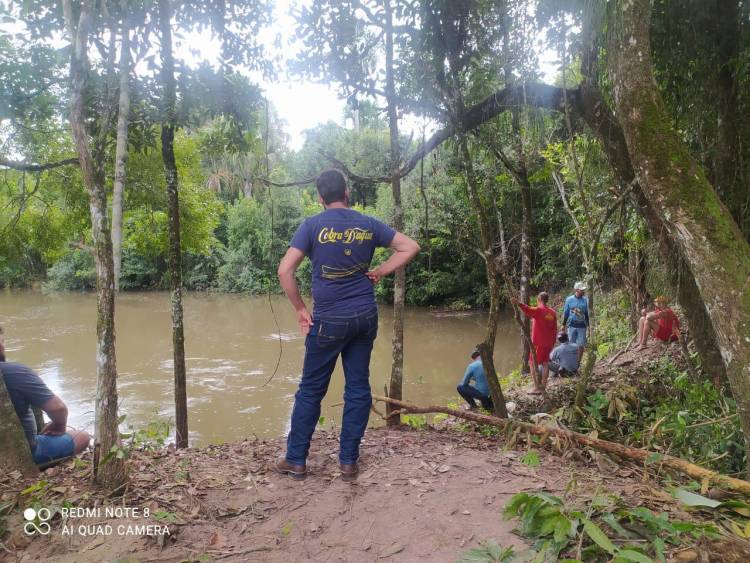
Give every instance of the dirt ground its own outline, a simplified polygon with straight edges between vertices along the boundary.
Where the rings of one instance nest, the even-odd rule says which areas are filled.
[[[110,496],[90,484],[88,463],[72,462],[45,472],[40,480],[25,481],[18,475],[0,475],[0,514],[9,503],[13,507],[0,530],[0,561],[98,562],[143,563],[151,561],[385,562],[453,562],[465,551],[489,539],[521,551],[529,547],[514,532],[515,522],[502,519],[502,508],[515,492],[545,490],[582,506],[597,493],[616,494],[631,506],[645,505],[654,510],[676,512],[678,518],[688,518],[665,491],[652,486],[642,468],[619,465],[599,454],[574,450],[561,457],[543,449],[537,450],[539,465],[523,463],[527,448],[523,443],[507,450],[502,436],[483,436],[474,425],[460,430],[449,420],[434,428],[391,430],[384,428],[368,429],[362,448],[360,477],[353,483],[343,483],[337,470],[338,435],[331,431],[316,430],[308,465],[311,475],[301,483],[268,470],[268,465],[285,450],[283,440],[246,440],[242,442],[181,451],[135,452],[130,462],[131,480],[126,488]],[[607,387],[617,369],[632,374],[661,354],[680,355],[675,345],[622,354],[610,367],[600,361],[594,373],[595,386]],[[47,535],[24,533],[24,508],[52,508],[51,530]],[[553,380],[549,395],[568,405],[577,380]],[[516,416],[535,410],[537,398],[509,395],[520,402]],[[101,509],[84,515],[71,513],[65,519],[57,508]],[[745,545],[739,558],[701,557],[704,561],[745,561]],[[106,508],[132,509],[128,515],[108,515]],[[169,536],[153,528],[142,527],[148,524],[169,527]]]
[[[281,441],[245,441],[241,443],[153,455],[137,454],[132,463],[132,483],[122,497],[103,501],[116,506],[162,511],[160,522],[169,526],[170,536],[118,536],[117,526],[147,522],[142,518],[52,518],[50,535],[29,537],[22,533],[22,510],[33,494],[9,518],[3,561],[141,561],[380,561],[454,561],[461,552],[492,538],[500,544],[525,549],[524,541],[513,533],[514,522],[502,520],[501,511],[508,499],[517,492],[545,490],[563,496],[567,487],[575,495],[588,498],[596,491],[617,492],[634,500],[655,492],[637,480],[633,470],[617,468],[600,475],[595,464],[567,460],[539,450],[540,465],[532,468],[521,461],[524,452],[504,450],[499,439],[453,430],[368,430],[362,450],[361,475],[353,485],[340,480],[336,464],[337,436],[330,432],[316,432],[309,463],[311,475],[301,483],[267,470],[267,464],[283,451]],[[48,506],[96,507],[102,503],[102,492],[91,490],[83,474],[87,469],[75,469],[72,463],[44,475],[47,484],[42,501]],[[62,535],[62,526],[94,525],[114,527],[111,535]],[[27,484],[7,475],[0,489],[6,498]],[[669,503],[668,494],[658,500]]]

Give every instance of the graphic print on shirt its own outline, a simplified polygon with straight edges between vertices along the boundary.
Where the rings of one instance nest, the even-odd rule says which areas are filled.
[[[571,310],[572,319],[581,323],[585,322],[585,317],[583,312],[581,308],[579,307],[573,307]]]
[[[356,274],[359,272],[366,272],[370,265],[366,263],[360,263],[350,268],[338,268],[321,264],[321,276],[326,279],[337,279],[351,276]]]
[[[322,244],[336,243],[340,242],[344,244],[351,244],[355,243],[362,244],[373,239],[373,234],[371,231],[357,227],[349,228],[343,231],[338,231],[333,227],[323,227],[318,234],[318,242]]]
[[[352,254],[351,245],[361,245],[368,241],[372,241],[374,236],[373,232],[367,229],[356,227],[347,228],[344,230],[336,230],[336,228],[331,226],[325,226],[318,231],[317,240],[320,244],[339,244],[347,246],[343,249],[343,254],[349,258]],[[321,277],[326,279],[333,280],[350,277],[360,273],[366,272],[369,268],[369,263],[363,262],[357,263],[359,264],[344,268],[329,265],[325,264],[321,264]]]

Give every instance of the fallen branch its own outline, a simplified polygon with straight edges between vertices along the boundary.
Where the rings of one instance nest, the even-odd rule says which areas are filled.
[[[625,348],[621,349],[618,353],[611,357],[607,362],[608,366],[612,364],[615,360],[628,351],[638,336],[637,331],[633,336],[628,343]]]
[[[555,436],[565,440],[569,440],[593,449],[643,463],[653,460],[662,466],[682,473],[705,484],[712,483],[729,490],[750,496],[750,482],[721,474],[679,458],[596,438],[562,428],[538,425],[491,416],[468,411],[463,411],[439,405],[420,406],[373,394],[373,400],[392,404],[400,408],[402,412],[426,414],[433,413],[441,413],[483,424],[505,429],[511,426],[529,434],[544,436]]]

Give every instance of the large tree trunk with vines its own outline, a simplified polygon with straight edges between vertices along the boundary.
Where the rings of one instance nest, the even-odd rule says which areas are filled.
[[[176,442],[178,448],[188,447],[188,424],[182,295],[180,225],[178,184],[179,180],[174,151],[174,140],[176,125],[176,87],[170,23],[171,19],[171,8],[169,0],[159,0],[159,10],[161,37],[162,79],[164,111],[161,138],[161,146],[166,182],[169,241],[168,257],[170,277],[174,373]]]
[[[391,0],[386,0],[385,5],[386,27],[386,90],[390,140],[391,168],[393,174],[392,187],[394,206],[393,226],[398,231],[403,231],[404,225],[401,192],[401,180],[397,173],[400,167],[401,157],[399,139],[398,109],[393,69],[394,57],[392,10]],[[404,307],[405,303],[405,267],[395,271],[394,288],[392,345],[392,363],[389,387],[389,396],[395,399],[402,399],[403,371]],[[393,416],[388,418],[388,426],[399,426],[401,417]],[[390,404],[387,407],[389,415],[394,408]]]
[[[128,152],[128,130],[130,103],[129,81],[130,69],[130,48],[128,19],[129,5],[128,0],[121,0],[122,23],[121,36],[121,54],[119,64],[120,79],[119,84],[119,102],[116,135],[115,170],[112,203],[112,239],[115,291],[119,291],[119,285],[122,257],[123,194],[126,175],[126,167]]]
[[[91,1],[82,2],[79,16],[76,21],[70,0],[64,0],[63,6],[66,23],[72,44],[70,73],[71,81],[71,106],[70,119],[72,135],[78,155],[84,184],[88,193],[97,278],[97,333],[96,356],[97,383],[95,409],[95,459],[98,463],[93,470],[96,480],[107,488],[118,488],[126,478],[126,468],[123,460],[109,454],[120,445],[118,422],[118,406],[114,316],[115,312],[113,258],[108,218],[107,192],[104,180],[104,162],[94,162],[89,144],[85,113],[86,82],[89,66],[87,50],[89,28],[94,7]]]
[[[737,406],[746,440],[746,448],[750,450],[750,315],[750,247],[728,210],[721,202],[701,169],[671,126],[652,73],[649,30],[651,7],[650,0],[622,0],[612,4],[609,11],[608,64],[618,119],[622,127],[629,155],[645,197],[652,209],[659,209],[662,229],[676,251],[686,273],[694,279],[700,300],[713,330]],[[701,303],[682,303],[686,310],[696,307]]]
[[[4,476],[13,471],[20,471],[23,476],[32,477],[38,474],[38,470],[33,461],[28,441],[12,403],[0,370],[0,453],[0,471]]]

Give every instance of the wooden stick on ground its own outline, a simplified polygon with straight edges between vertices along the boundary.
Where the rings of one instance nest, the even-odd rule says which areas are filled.
[[[443,413],[459,418],[504,429],[511,425],[529,434],[537,435],[554,436],[600,451],[644,463],[651,457],[658,455],[657,461],[660,465],[674,470],[705,483],[713,483],[728,490],[744,494],[750,496],[750,482],[721,474],[679,458],[638,448],[634,448],[588,436],[566,429],[539,425],[499,418],[469,411],[463,411],[439,405],[420,406],[373,394],[373,400],[391,403],[405,412],[426,414],[431,413]]]
[[[613,356],[607,361],[607,365],[610,365],[618,358],[623,354],[627,352],[635,341],[638,336],[638,331],[633,336],[628,343],[625,348],[621,349],[618,353]]]

